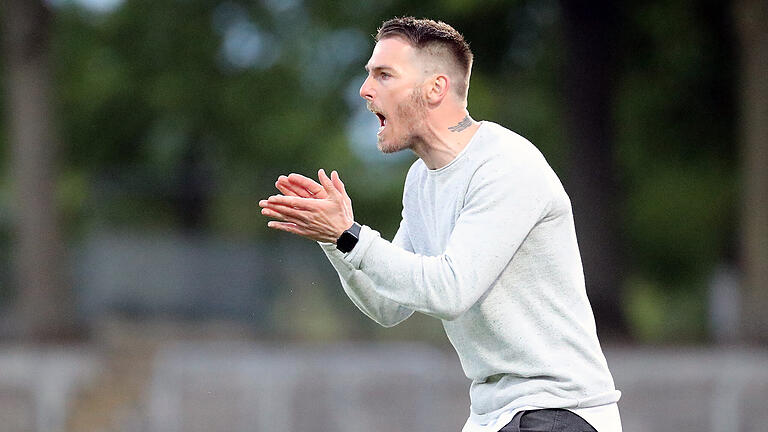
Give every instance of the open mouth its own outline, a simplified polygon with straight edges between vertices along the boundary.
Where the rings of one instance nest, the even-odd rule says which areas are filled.
[[[380,122],[380,126],[378,130],[377,135],[380,135],[383,131],[387,124],[387,122],[386,117],[382,114],[378,112],[375,112],[376,116],[378,117]]]

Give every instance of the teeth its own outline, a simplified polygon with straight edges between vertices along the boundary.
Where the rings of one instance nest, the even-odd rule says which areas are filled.
[[[380,121],[380,126],[378,130],[377,135],[380,135],[386,127],[387,123],[386,117],[380,113],[376,112],[375,113],[376,115]]]
[[[381,121],[381,123],[377,133],[377,135],[380,135],[382,133],[386,126],[386,119],[380,119]]]

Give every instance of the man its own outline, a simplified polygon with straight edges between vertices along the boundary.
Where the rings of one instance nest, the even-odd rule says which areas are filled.
[[[282,193],[260,202],[263,214],[273,219],[267,226],[317,240],[338,272],[345,292],[361,311],[383,326],[394,326],[418,311],[441,319],[448,337],[458,353],[465,374],[471,379],[471,410],[463,432],[530,431],[585,431],[614,432],[622,430],[616,402],[620,399],[598,342],[592,312],[587,298],[569,198],[541,153],[524,138],[492,122],[474,122],[466,109],[472,54],[462,36],[446,23],[410,18],[390,19],[379,29],[360,94],[380,120],[378,148],[386,153],[410,149],[420,158],[411,166],[404,185],[402,222],[391,244],[369,227],[355,223],[351,201],[337,172],[318,171],[320,184],[300,175],[281,176],[275,184]]]

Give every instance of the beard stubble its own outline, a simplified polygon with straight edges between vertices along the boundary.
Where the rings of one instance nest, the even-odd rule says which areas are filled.
[[[422,127],[426,114],[426,103],[421,94],[419,88],[414,88],[411,92],[407,100],[397,106],[395,111],[400,128],[404,130],[403,136],[394,136],[389,144],[383,142],[381,136],[378,137],[377,145],[380,151],[386,154],[393,153],[407,149],[412,149],[423,142],[422,131]]]

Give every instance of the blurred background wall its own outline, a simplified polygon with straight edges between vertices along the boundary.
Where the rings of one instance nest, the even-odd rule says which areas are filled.
[[[374,145],[378,122],[357,95],[378,24],[396,15],[426,16],[451,23],[465,35],[476,55],[468,106],[474,118],[495,121],[531,139],[563,180],[572,200],[588,289],[609,362],[623,396],[625,430],[764,430],[768,383],[765,374],[768,296],[768,4],[758,0],[577,1],[533,0],[488,1],[130,0],[3,0],[0,16],[2,34],[0,104],[0,420],[14,430],[301,430],[304,418],[317,418],[322,430],[381,422],[384,430],[459,429],[468,409],[465,381],[437,320],[419,315],[392,329],[378,328],[346,299],[332,269],[314,243],[267,230],[256,201],[273,193],[276,176],[296,171],[313,177],[319,167],[339,170],[354,202],[356,217],[391,239],[399,220],[403,182],[412,154],[380,155]],[[269,382],[277,375],[307,391],[279,390]],[[337,388],[359,388],[370,397],[344,399]],[[394,426],[378,421],[400,414],[404,422]],[[727,414],[709,416],[715,407]],[[392,362],[378,363],[392,352]]]

